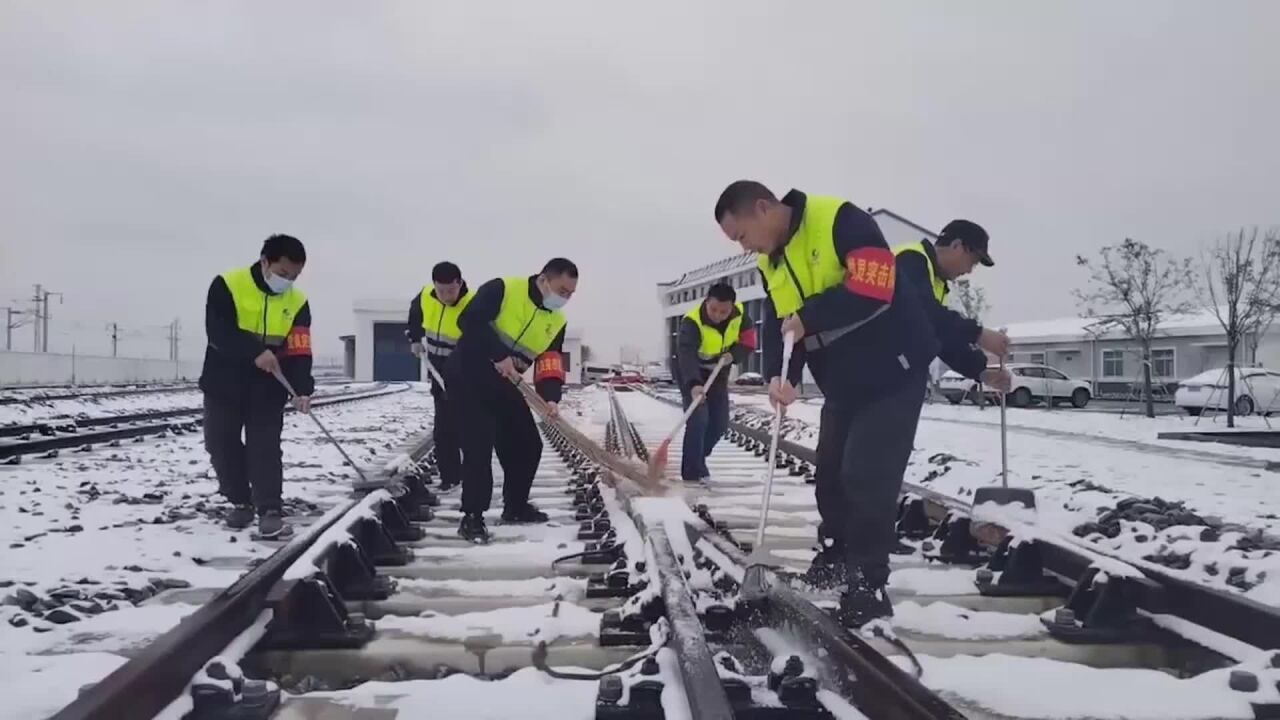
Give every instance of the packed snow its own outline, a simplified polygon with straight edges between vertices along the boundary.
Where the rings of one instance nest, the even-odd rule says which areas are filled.
[[[1204,444],[1162,440],[1155,446],[1155,431],[1186,419],[1175,418],[1120,417],[1108,414],[1026,409],[1010,412],[1009,485],[1034,489],[1038,500],[1033,522],[1039,529],[1101,552],[1228,590],[1268,604],[1280,605],[1280,473],[1223,463],[1220,456],[1240,458],[1235,446],[1216,446],[1208,453]],[[973,406],[926,405],[906,481],[971,503],[974,489],[1000,482],[999,412]],[[810,447],[816,446],[821,400],[796,403],[783,427],[788,440]],[[762,396],[734,396],[735,404],[763,423],[768,401]],[[1280,451],[1251,447],[1250,460],[1280,461]]]
[[[230,531],[221,524],[225,508],[198,431],[148,439],[144,442],[0,467],[0,542],[6,546],[0,568],[0,594],[4,623],[0,625],[0,664],[71,677],[70,691],[111,671],[120,655],[172,627],[213,591],[231,585],[251,562],[271,554],[281,543],[253,541],[250,530]],[[316,408],[316,413],[358,463],[372,473],[429,427],[432,403],[422,385],[373,399]],[[305,524],[349,497],[354,473],[309,418],[292,413],[286,418],[283,443],[285,511],[292,523]],[[40,680],[13,670],[0,679],[5,698],[23,697],[50,712],[71,699],[61,693],[34,694]],[[0,718],[36,716],[5,704]]]

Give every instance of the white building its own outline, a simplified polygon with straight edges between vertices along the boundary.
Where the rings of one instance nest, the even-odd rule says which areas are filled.
[[[420,361],[412,355],[406,334],[409,305],[409,299],[364,299],[356,301],[353,307],[355,334],[343,337],[346,358],[344,364],[347,374],[358,381],[389,380],[420,380],[422,371]],[[570,317],[564,344],[564,355],[568,384],[581,383],[580,359],[582,335],[580,329],[575,328]]]
[[[1125,394],[1143,373],[1139,343],[1116,329],[1101,333],[1096,320],[1076,317],[1052,320],[1009,324],[1006,328],[1011,340],[1011,361],[1049,365],[1074,378],[1090,380],[1098,394]],[[1152,347],[1153,382],[1169,386],[1207,370],[1224,367],[1228,358],[1225,333],[1215,314],[1208,309],[1166,319],[1159,325]],[[1261,339],[1250,337],[1238,351],[1237,362],[1242,365],[1260,365],[1273,369],[1280,367],[1280,329],[1273,328]]]
[[[657,284],[658,301],[662,307],[662,331],[668,364],[674,365],[675,341],[680,319],[691,309],[701,302],[710,286],[720,281],[727,282],[735,288],[738,300],[756,324],[758,337],[763,335],[760,331],[765,293],[761,284],[754,253],[745,253],[690,270],[675,280]],[[876,221],[890,247],[925,239],[937,239],[935,233],[889,210],[867,208]],[[737,372],[762,372],[762,343],[743,365],[736,367]],[[806,367],[805,378],[807,382],[813,381]]]

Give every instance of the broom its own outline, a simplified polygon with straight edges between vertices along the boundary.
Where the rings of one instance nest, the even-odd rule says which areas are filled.
[[[702,386],[702,394],[693,398],[690,404],[679,421],[651,455],[648,466],[648,479],[652,487],[656,486],[663,476],[668,462],[670,445],[673,440],[704,400],[708,391],[722,369],[728,365],[731,360],[730,355],[722,355],[707,379]]]

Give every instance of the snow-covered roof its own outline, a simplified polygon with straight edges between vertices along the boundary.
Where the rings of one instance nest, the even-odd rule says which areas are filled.
[[[1125,334],[1115,328],[1099,334],[1098,329],[1101,322],[1098,318],[1068,317],[1049,320],[1007,324],[1007,332],[1013,342],[1066,342],[1090,339],[1096,337],[1100,339],[1121,339]],[[1184,314],[1170,316],[1159,323],[1157,335],[1163,337],[1181,337],[1222,334],[1223,330],[1216,316],[1211,310],[1206,309]]]

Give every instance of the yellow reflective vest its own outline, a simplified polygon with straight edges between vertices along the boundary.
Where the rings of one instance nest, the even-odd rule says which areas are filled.
[[[944,304],[949,291],[947,282],[937,273],[933,259],[924,247],[924,241],[920,241],[897,246],[893,251],[895,257],[903,253],[912,252],[920,254],[924,257],[929,276],[930,283],[933,295],[940,304]]]
[[[548,349],[559,333],[566,326],[566,319],[561,311],[544,309],[536,304],[529,296],[529,277],[509,277],[503,278],[504,290],[503,298],[497,317],[490,323],[498,337],[511,351],[516,369],[522,372],[532,366],[535,359]]]
[[[453,352],[462,334],[458,321],[459,316],[473,298],[473,293],[469,292],[459,297],[454,306],[446,305],[436,297],[431,286],[423,287],[420,297],[420,305],[422,313],[422,325],[426,334],[424,338],[427,353],[434,359],[443,360]]]
[[[232,297],[236,309],[237,323],[241,331],[251,334],[258,340],[273,348],[283,347],[297,316],[307,301],[305,294],[293,287],[278,295],[272,295],[263,291],[255,282],[250,268],[246,267],[229,271],[221,275]]]
[[[723,332],[710,325],[703,322],[701,303],[684,316],[698,327],[700,334],[700,342],[698,350],[699,366],[708,371],[714,369],[721,355],[728,351],[739,340],[744,310],[743,303],[735,303],[737,314],[730,318]]]
[[[806,300],[841,282],[844,278],[846,270],[835,250],[833,231],[837,211],[846,201],[835,197],[811,195],[806,198],[804,213],[799,226],[785,247],[778,262],[774,263],[770,256],[763,254],[758,257],[757,264],[765,280],[778,317],[786,317],[798,311]]]

